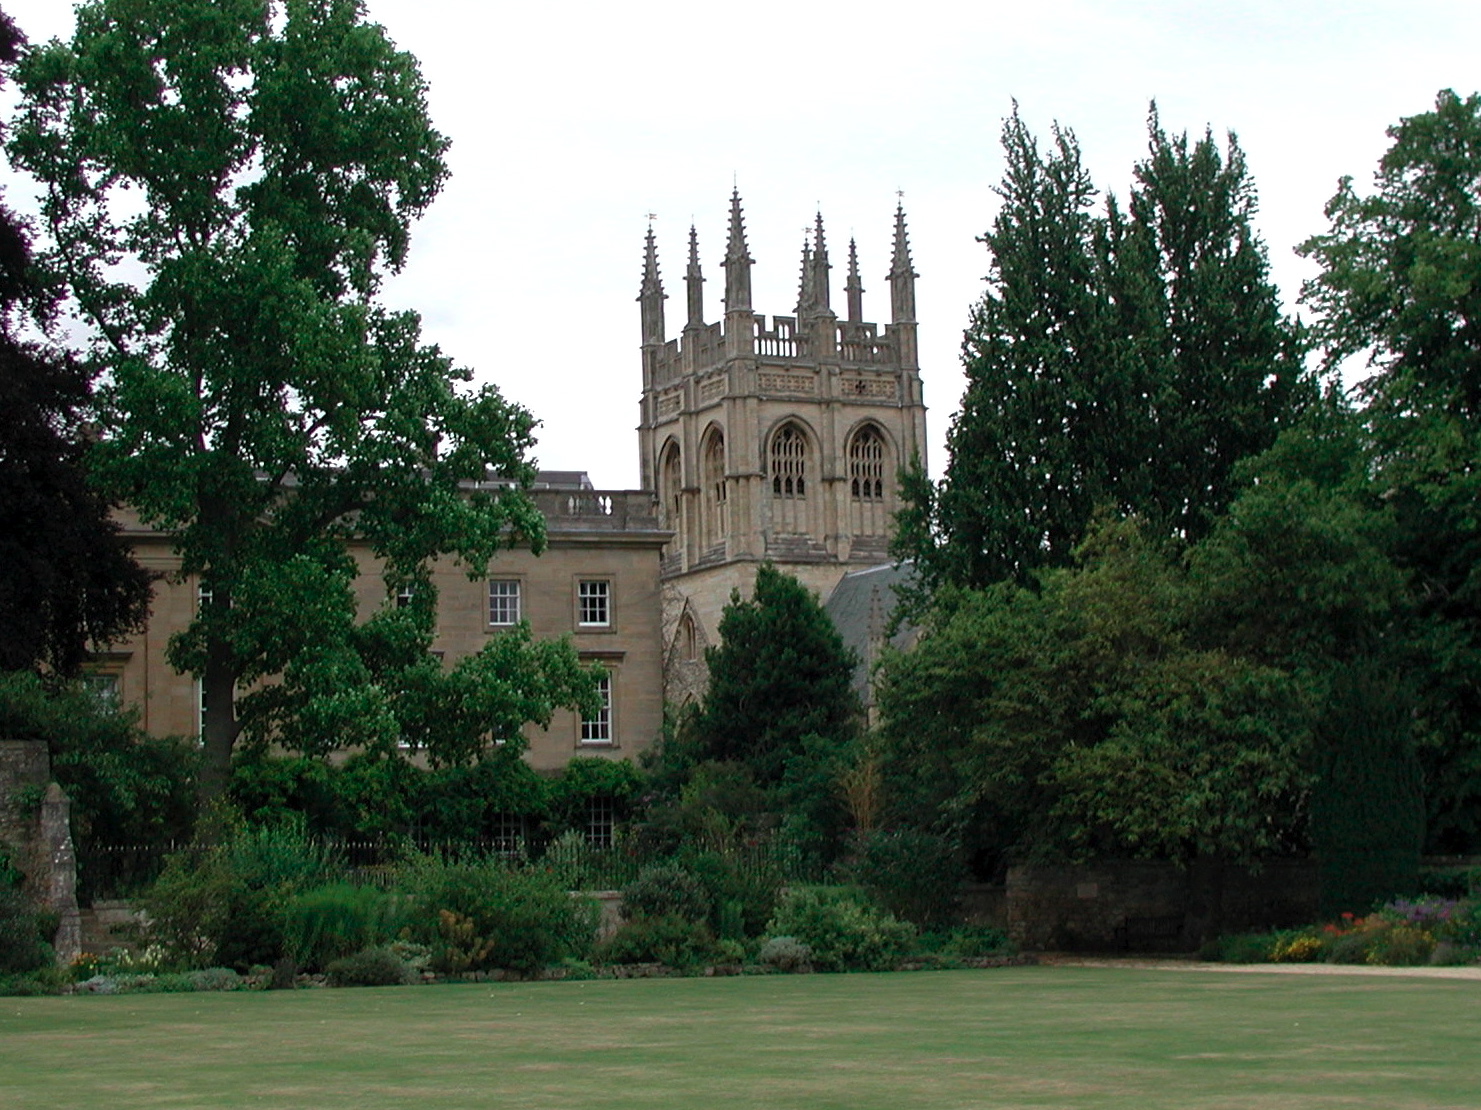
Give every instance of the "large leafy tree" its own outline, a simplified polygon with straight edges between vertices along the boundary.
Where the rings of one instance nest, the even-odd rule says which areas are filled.
[[[85,369],[61,353],[22,339],[18,332],[29,315],[44,314],[49,304],[32,276],[28,236],[13,214],[0,204],[0,394],[6,401],[0,408],[0,671],[42,669],[51,674],[70,677],[78,674],[91,649],[135,630],[147,615],[150,592],[149,576],[132,559],[106,502],[86,481],[85,466],[88,449],[85,421],[90,402],[90,383]],[[9,70],[24,40],[15,25],[0,12],[0,65]]]
[[[44,184],[45,263],[67,287],[88,334],[89,367],[103,373],[104,438],[93,451],[102,488],[175,537],[183,574],[199,581],[202,602],[196,621],[169,645],[172,664],[199,677],[205,698],[203,795],[220,792],[239,734],[310,750],[353,745],[388,747],[436,716],[437,704],[475,705],[436,682],[425,657],[436,606],[428,560],[455,554],[475,576],[505,542],[543,542],[543,521],[527,495],[532,418],[490,388],[463,388],[470,375],[420,340],[416,314],[386,310],[375,299],[383,275],[406,260],[410,222],[432,201],[444,179],[446,141],[429,123],[418,65],[365,18],[361,0],[95,0],[79,5],[74,37],[31,52],[17,70],[23,100],[9,151]],[[578,702],[590,686],[568,648],[548,675],[542,657],[497,643],[506,691],[545,674],[554,701]],[[386,609],[357,625],[351,540],[362,541],[384,570],[389,596],[410,586],[414,604]],[[488,666],[476,659],[447,681],[487,686]],[[507,721],[484,713],[490,732]],[[460,755],[468,729],[455,729]]]
[[[1056,126],[1052,148],[1042,153],[1016,111],[1004,127],[1005,177],[997,192],[1004,202],[984,242],[992,257],[987,289],[974,311],[962,345],[969,387],[948,435],[950,461],[940,488],[932,489],[919,473],[908,478],[896,552],[917,560],[927,589],[943,583],[977,587],[1010,577],[1025,582],[1042,566],[1066,565],[1098,508],[1139,514],[1160,531],[1191,541],[1202,535],[1233,494],[1232,471],[1237,460],[1265,449],[1307,395],[1297,333],[1280,314],[1263,247],[1253,228],[1255,198],[1242,153],[1232,137],[1223,153],[1209,134],[1195,142],[1165,133],[1154,109],[1149,121],[1149,156],[1137,165],[1128,211],[1109,197],[1102,215],[1072,133]]]
[[[1128,856],[1189,861],[1202,857],[1246,860],[1282,846],[1308,778],[1303,760],[1310,728],[1298,687],[1284,671],[1197,640],[1187,571],[1133,521],[1102,521],[1093,526],[1074,567],[1046,569],[1035,591],[1005,581],[983,591],[944,590],[914,651],[887,658],[879,698],[887,800],[892,819],[914,825],[926,821],[952,837],[988,871],[1008,857]]]
[[[1364,358],[1370,372],[1357,391],[1374,452],[1373,485],[1395,516],[1399,556],[1423,621],[1417,642],[1425,651],[1414,672],[1423,677],[1417,709],[1433,850],[1466,851],[1481,843],[1481,738],[1475,723],[1481,713],[1481,527],[1475,507],[1481,502],[1481,96],[1461,97],[1448,90],[1439,93],[1434,109],[1405,119],[1388,131],[1393,143],[1379,164],[1372,191],[1361,192],[1345,178],[1327,208],[1331,229],[1307,241],[1302,251],[1322,264],[1322,273],[1305,286],[1302,299],[1319,313],[1316,328],[1331,367]]]

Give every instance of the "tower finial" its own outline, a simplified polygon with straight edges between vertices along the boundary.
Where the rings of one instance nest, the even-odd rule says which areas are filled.
[[[812,260],[812,299],[815,312],[831,314],[831,302],[829,272],[831,268],[828,257],[821,212],[818,211],[815,218]]]
[[[851,237],[849,242],[848,273],[846,287],[848,322],[857,324],[863,321],[862,309],[862,297],[863,289],[858,264],[855,240]]]
[[[811,316],[815,308],[814,291],[812,244],[808,236],[808,229],[804,228],[798,298],[796,313],[799,322]]]
[[[645,239],[644,267],[638,300],[640,304],[643,345],[661,345],[664,341],[664,317],[663,302],[666,298],[660,276],[656,251],[656,242],[651,221],[654,217],[649,213],[650,220]]]
[[[918,276],[913,270],[910,254],[903,202],[897,201],[891,269],[888,275],[891,289],[892,323],[915,322],[915,306],[914,279]]]
[[[702,327],[704,323],[703,302],[703,282],[698,253],[696,228],[691,224],[689,240],[689,257],[685,280],[686,284],[688,314],[686,327]]]
[[[750,270],[754,260],[748,254],[741,203],[737,187],[733,186],[726,256],[724,262],[726,273],[725,309],[727,313],[736,312],[750,312],[752,308]]]

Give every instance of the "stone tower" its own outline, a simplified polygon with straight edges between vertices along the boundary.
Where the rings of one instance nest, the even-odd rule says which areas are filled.
[[[643,488],[657,493],[663,525],[675,533],[662,559],[667,695],[679,703],[703,689],[703,646],[717,641],[719,617],[734,588],[748,594],[758,564],[769,560],[817,591],[824,600],[845,572],[884,562],[898,497],[897,470],[915,455],[925,461],[925,414],[918,364],[914,285],[903,209],[896,208],[890,283],[891,323],[883,328],[864,321],[856,247],[849,243],[845,320],[831,309],[830,263],[821,214],[804,243],[796,313],[768,318],[752,310],[751,267],[739,194],[733,192],[726,249],[724,313],[720,322],[706,323],[697,235],[691,227],[686,273],[686,320],[680,338],[666,339],[663,288],[652,227],[647,232],[640,296],[643,382],[639,431]]]

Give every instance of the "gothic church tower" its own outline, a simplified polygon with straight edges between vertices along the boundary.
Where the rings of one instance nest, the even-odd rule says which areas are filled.
[[[703,646],[718,642],[718,619],[734,588],[748,595],[759,563],[770,560],[826,598],[845,572],[888,561],[889,528],[898,504],[897,470],[915,455],[925,461],[925,413],[918,365],[914,284],[903,209],[897,207],[890,272],[891,323],[883,328],[864,321],[856,247],[849,243],[845,320],[831,309],[830,265],[821,214],[803,248],[799,299],[794,315],[767,317],[752,310],[751,267],[739,194],[733,192],[726,254],[723,320],[707,324],[697,237],[691,227],[686,274],[686,321],[679,339],[666,339],[663,288],[652,227],[647,232],[640,296],[643,381],[639,430],[642,486],[658,495],[662,524],[675,533],[662,558],[667,697],[680,703],[703,689]]]

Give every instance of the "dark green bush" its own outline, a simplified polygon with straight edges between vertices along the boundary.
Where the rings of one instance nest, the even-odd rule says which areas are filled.
[[[405,922],[404,898],[373,887],[336,883],[304,891],[288,899],[281,912],[285,952],[303,969],[313,971],[324,969],[330,962],[392,940]]]
[[[894,830],[878,830],[858,838],[856,857],[844,871],[850,881],[866,890],[876,903],[895,916],[924,927],[943,924],[955,919],[965,870],[955,849],[945,838],[921,830],[905,828]]]
[[[513,870],[497,859],[454,862],[435,856],[417,856],[404,865],[399,878],[408,895],[409,927],[414,939],[432,948],[436,965],[448,970],[484,970],[492,967],[531,972],[568,958],[582,958],[590,951],[596,923],[596,907],[590,900],[571,896],[554,874],[536,869]],[[453,968],[449,962],[454,942],[472,953],[467,968]],[[465,946],[478,941],[476,951]]]
[[[1014,954],[1016,948],[1003,930],[988,926],[964,926],[953,930],[947,935],[941,949],[944,954],[965,959],[981,958]]]
[[[706,921],[710,916],[712,903],[709,891],[693,873],[675,864],[667,863],[643,867],[635,881],[622,890],[622,914],[624,918],[675,916],[690,922]]]
[[[372,947],[334,960],[327,966],[327,977],[330,984],[337,987],[364,987],[401,985],[415,981],[415,973],[395,952],[385,947]]]
[[[614,934],[597,945],[596,956],[599,962],[611,964],[658,963],[677,968],[688,968],[713,962],[720,956],[714,936],[705,923],[688,920],[673,913],[651,917],[638,917],[625,922]]]
[[[814,886],[790,888],[782,897],[767,931],[772,937],[791,935],[812,949],[814,967],[819,971],[886,970],[893,968],[905,955],[916,934],[914,927],[870,906],[859,891],[851,888]]]
[[[46,915],[40,914],[18,890],[0,888],[0,975],[23,975],[37,971],[51,964],[54,958],[49,939]]]
[[[700,852],[685,857],[685,865],[703,884],[711,900],[711,925],[718,936],[730,939],[761,936],[774,911],[782,882],[778,869],[767,859],[749,859],[717,852]]]
[[[1270,961],[1276,938],[1271,934],[1235,934],[1220,937],[1204,946],[1200,954],[1204,959],[1217,962],[1240,963],[1261,963]]]

